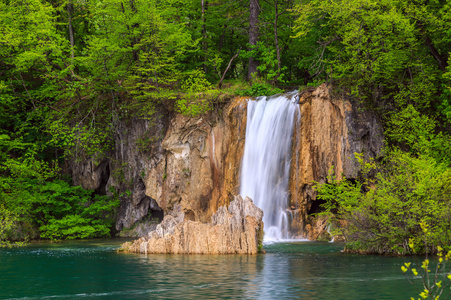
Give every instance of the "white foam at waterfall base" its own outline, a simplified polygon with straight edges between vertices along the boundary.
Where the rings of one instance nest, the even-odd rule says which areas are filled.
[[[295,123],[300,117],[300,111],[295,99],[296,92],[268,98],[260,96],[256,101],[250,100],[247,107],[247,121],[245,146],[241,170],[240,195],[249,196],[264,213],[263,220],[265,228],[264,242],[277,241],[286,241],[291,239],[289,231],[289,216],[291,212],[288,207],[288,187],[291,152],[291,142],[293,130]]]

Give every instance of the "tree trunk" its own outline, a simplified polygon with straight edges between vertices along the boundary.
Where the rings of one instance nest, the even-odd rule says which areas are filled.
[[[278,35],[277,26],[279,14],[278,11],[278,0],[275,0],[275,9],[274,28],[274,35],[276,51],[277,59],[277,75],[275,79],[276,82],[279,79],[281,68],[280,47],[279,46],[278,39]]]
[[[424,35],[424,39],[428,48],[429,48],[431,54],[437,62],[440,70],[444,72],[445,72],[448,64],[447,63],[446,59],[438,52],[429,36],[428,35]]]
[[[424,23],[421,21],[418,22],[420,32],[423,36],[425,42],[431,54],[437,62],[438,64],[439,69],[444,72],[446,69],[448,65],[447,63],[447,59],[439,53],[437,49],[435,47],[431,39],[427,33],[424,27],[425,27]]]
[[[225,24],[222,31],[218,45],[218,50],[219,54],[221,52],[224,41],[225,36],[227,28],[227,24]]]
[[[71,71],[73,75],[74,57],[74,35],[72,21],[72,16],[73,6],[71,0],[69,0],[67,6],[68,18],[68,22],[69,36],[71,48],[71,66],[72,68]]]
[[[204,57],[203,68],[205,73],[207,74],[208,72],[207,63],[208,59],[207,54],[208,49],[207,44],[207,40],[206,21],[206,15],[205,17],[207,7],[208,5],[208,1],[204,0],[201,0],[202,12],[202,29],[203,43],[202,41],[203,47]]]
[[[250,0],[250,4],[249,27],[249,43],[251,47],[257,45],[258,37],[259,35],[258,18],[260,10],[259,4],[259,0]],[[257,72],[258,62],[256,58],[250,56],[249,61],[248,72],[248,76],[247,80],[251,81],[256,78]]]

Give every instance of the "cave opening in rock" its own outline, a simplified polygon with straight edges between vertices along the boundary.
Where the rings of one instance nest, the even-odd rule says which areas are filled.
[[[164,216],[164,211],[160,208],[155,200],[149,197],[150,198],[150,202],[149,209],[147,214],[147,218],[148,220],[156,223],[160,223],[163,220]]]
[[[324,209],[321,205],[326,203],[326,201],[321,199],[317,199],[313,201],[312,202],[310,208],[307,213],[307,215],[312,215],[320,213],[324,211]]]

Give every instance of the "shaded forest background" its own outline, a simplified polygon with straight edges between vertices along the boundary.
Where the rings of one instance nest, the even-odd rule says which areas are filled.
[[[120,122],[134,114],[150,120],[159,116],[158,107],[163,106],[168,113],[181,113],[194,116],[210,111],[234,95],[258,95],[275,93],[284,90],[329,83],[337,93],[363,103],[366,108],[377,112],[383,123],[387,143],[383,158],[370,162],[362,162],[363,170],[358,183],[335,182],[332,175],[327,183],[318,186],[320,196],[326,204],[324,217],[334,220],[345,219],[350,226],[341,230],[354,247],[376,252],[409,253],[410,238],[417,238],[417,249],[424,239],[421,224],[427,224],[435,233],[430,244],[448,245],[451,238],[451,172],[451,73],[450,60],[451,38],[451,1],[375,0],[230,0],[128,0],[83,1],[79,0],[0,0],[0,194],[0,240],[7,245],[9,241],[42,238],[56,239],[110,236],[119,197],[111,190],[108,196],[71,186],[66,161],[79,161],[93,156],[99,159],[112,148],[115,129]]]

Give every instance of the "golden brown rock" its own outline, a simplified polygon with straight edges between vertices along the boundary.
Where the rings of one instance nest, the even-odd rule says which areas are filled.
[[[315,220],[311,215],[318,212],[319,204],[316,200],[316,192],[311,188],[314,182],[325,182],[332,167],[337,179],[341,179],[343,175],[348,178],[355,178],[360,167],[354,157],[354,153],[364,153],[365,157],[376,156],[382,148],[382,128],[374,115],[359,109],[358,105],[331,95],[331,88],[324,84],[317,88],[304,91],[300,93],[299,103],[301,112],[301,119],[294,132],[292,147],[292,158],[290,178],[290,185],[291,205],[295,207],[292,227],[298,235],[306,236],[311,239],[315,239],[324,232],[325,226],[321,220]]]
[[[243,200],[240,196],[236,196],[227,209],[223,205],[212,217],[210,223],[203,223],[196,221],[184,220],[184,213],[180,211],[174,216],[170,215],[166,216],[160,225],[158,225],[156,230],[150,232],[148,237],[144,237],[134,241],[123,244],[121,248],[122,251],[148,254],[153,253],[190,254],[257,254],[261,244],[263,236],[263,222],[262,224],[263,211],[254,205],[251,199],[247,197]]]
[[[228,204],[237,191],[240,164],[244,146],[246,115],[246,106],[244,99],[237,99],[226,107],[224,114],[220,120],[212,122],[211,117],[192,118],[178,114],[172,119],[167,133],[161,146],[167,151],[165,157],[156,167],[149,170],[145,179],[146,195],[156,200],[159,206],[166,212],[172,211],[175,205],[180,205],[185,214],[185,218],[191,220],[207,221],[219,206]]]

